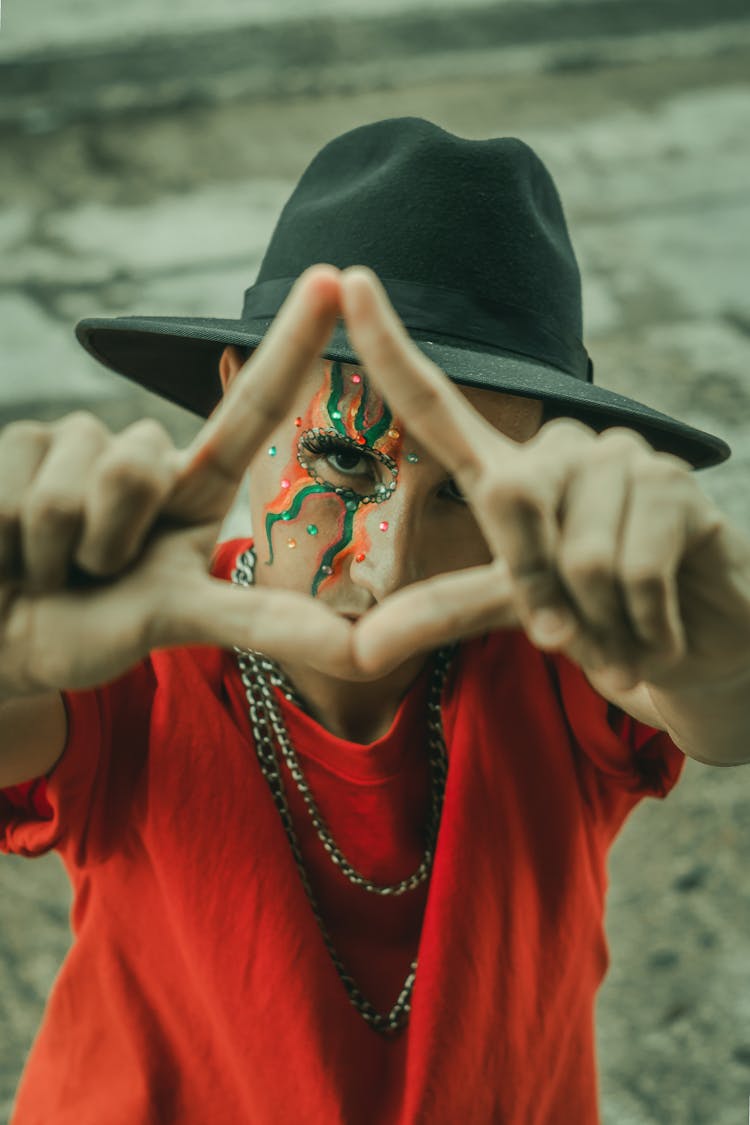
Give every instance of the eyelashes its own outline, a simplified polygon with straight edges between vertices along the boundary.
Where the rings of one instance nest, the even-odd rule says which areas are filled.
[[[379,475],[377,468],[378,461],[383,464],[391,478],[391,483],[386,486],[380,482],[376,489],[376,498],[383,499],[382,493],[393,491],[398,474],[398,468],[395,462],[384,453],[361,445],[353,439],[326,431],[312,430],[300,435],[299,448],[312,457],[322,457],[328,460],[331,469],[342,476],[350,478],[367,477],[373,482]],[[466,500],[452,479],[448,479],[440,489],[451,502],[461,505],[466,505]],[[299,460],[310,474],[317,480],[323,479],[318,472],[299,455]],[[343,467],[332,459],[353,458],[353,464]],[[366,467],[362,469],[355,468],[358,462],[365,462]]]
[[[355,464],[359,461],[366,461],[371,471],[376,460],[369,450],[352,441],[348,441],[325,433],[304,434],[300,440],[300,445],[308,452],[317,456],[324,456],[330,459],[335,456],[339,458],[346,457],[354,458]],[[355,472],[353,466],[343,467],[334,463],[333,468],[342,475],[351,476],[373,475],[373,473]]]

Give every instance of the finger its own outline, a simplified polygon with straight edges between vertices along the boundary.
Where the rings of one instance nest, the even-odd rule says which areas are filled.
[[[23,421],[7,425],[0,434],[0,581],[20,578],[23,572],[21,542],[21,511],[22,499],[48,451],[52,438],[50,428],[37,422]]]
[[[354,629],[353,652],[357,666],[372,674],[385,675],[416,652],[428,651],[452,641],[479,635],[496,629],[518,627],[518,620],[513,603],[512,587],[504,561],[498,560],[490,564],[442,575],[402,588],[360,619]]]
[[[290,399],[311,365],[325,348],[340,310],[339,271],[331,266],[316,264],[298,278],[265,337],[231,385],[220,405],[188,448],[179,455],[180,470],[174,493],[167,506],[167,514],[192,522],[221,518],[228,509],[250,461],[266,437],[288,413]]]
[[[560,541],[558,551],[558,569],[563,583],[570,595],[583,628],[601,651],[610,659],[632,653],[641,646],[633,631],[619,580],[619,555],[622,530],[630,492],[629,462],[618,454],[617,440],[599,439],[589,456],[572,475],[566,488],[561,515]]]
[[[581,619],[574,601],[559,574],[560,514],[570,481],[581,461],[582,445],[596,441],[592,430],[580,423],[568,420],[552,423],[530,442],[518,447],[511,463],[489,471],[478,488],[473,508],[493,555],[505,557],[513,584],[517,613],[533,644],[545,647],[558,646],[580,630]]]
[[[670,455],[653,455],[634,468],[630,499],[623,529],[620,568],[620,579],[628,612],[636,634],[646,648],[648,661],[670,665],[685,656],[686,640],[679,602],[676,577],[679,564],[685,552],[688,532],[689,500],[688,492],[692,487],[687,468],[676,465]]]
[[[21,519],[21,535],[25,585],[36,591],[57,589],[65,584],[72,556],[82,530],[85,487],[94,464],[108,440],[108,432],[100,421],[87,412],[76,412],[63,418],[54,426],[48,450],[24,498]]]
[[[400,321],[376,275],[366,267],[356,266],[345,270],[342,276],[342,304],[350,337],[370,377],[380,387],[392,411],[400,416],[416,439],[451,473],[466,496],[470,496],[484,469],[483,450],[489,445],[495,465],[503,461],[503,451],[516,445],[497,431],[476,411],[443,372],[419,350]]]
[[[161,589],[152,602],[149,635],[149,648],[205,644],[230,649],[234,646],[261,651],[278,662],[305,663],[329,675],[345,679],[357,679],[357,670],[352,651],[352,625],[322,604],[300,593],[272,588],[247,588],[197,573],[183,575],[180,582]]]
[[[92,467],[90,483],[85,496],[83,532],[75,554],[75,562],[88,573],[103,577],[119,573],[135,558],[174,484],[177,469],[172,454],[173,448],[170,437],[160,424],[152,419],[141,419],[111,439],[108,448]]]

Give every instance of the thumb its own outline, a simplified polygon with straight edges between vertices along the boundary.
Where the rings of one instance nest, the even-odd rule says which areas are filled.
[[[243,587],[203,573],[183,575],[179,587],[160,591],[158,602],[151,610],[150,648],[206,644],[230,650],[233,646],[261,651],[276,661],[307,664],[329,675],[345,679],[362,678],[354,659],[352,646],[353,626],[346,620],[309,596],[298,592],[269,588]]]

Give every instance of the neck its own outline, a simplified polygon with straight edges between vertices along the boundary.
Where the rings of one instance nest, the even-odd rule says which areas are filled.
[[[420,674],[429,658],[427,654],[419,654],[393,670],[385,679],[364,683],[333,679],[306,665],[283,664],[282,670],[292,683],[313,716],[326,730],[343,739],[365,745],[376,741],[388,732],[404,695]]]

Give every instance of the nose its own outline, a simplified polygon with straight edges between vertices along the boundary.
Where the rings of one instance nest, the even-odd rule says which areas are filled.
[[[366,589],[376,603],[403,587],[419,581],[426,576],[420,530],[422,526],[424,499],[416,489],[409,489],[402,480],[389,499],[381,503],[366,506],[361,517],[364,534],[358,537],[363,541],[361,549],[351,553],[350,576],[353,585]]]

